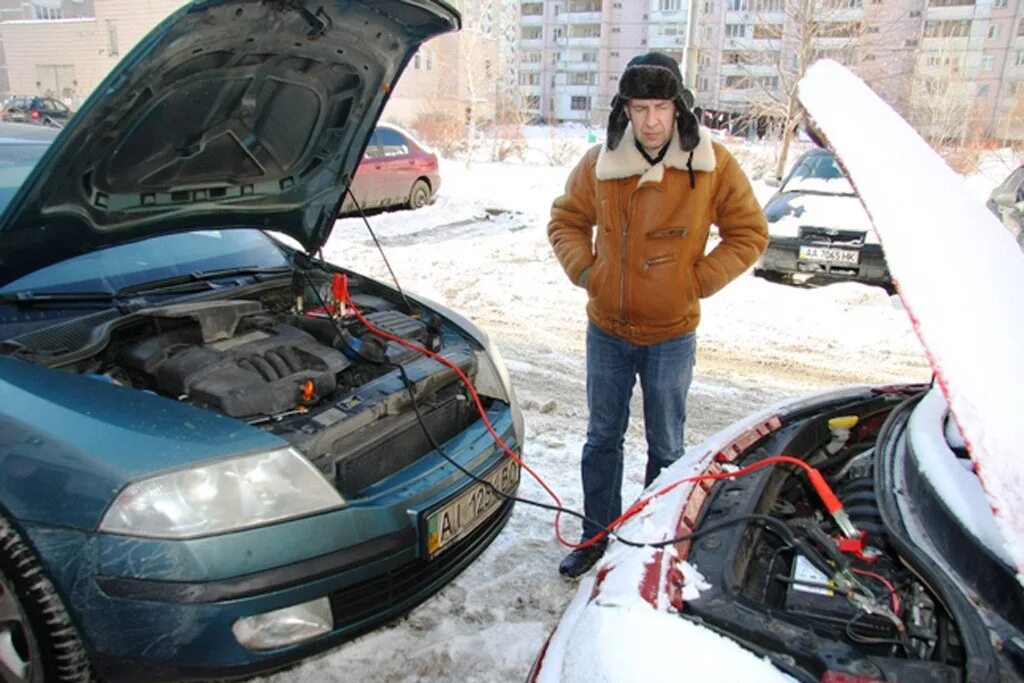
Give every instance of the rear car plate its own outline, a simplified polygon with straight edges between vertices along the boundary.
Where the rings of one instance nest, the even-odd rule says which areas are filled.
[[[805,246],[801,245],[799,249],[799,260],[809,260],[852,265],[857,265],[859,262],[859,252],[855,250],[810,246]]]
[[[444,503],[426,515],[426,552],[429,558],[433,558],[459,539],[467,535],[497,511],[504,499],[484,483],[476,483],[465,491]],[[510,458],[505,458],[500,464],[488,472],[483,478],[503,493],[510,494],[515,490],[519,480],[519,466]]]

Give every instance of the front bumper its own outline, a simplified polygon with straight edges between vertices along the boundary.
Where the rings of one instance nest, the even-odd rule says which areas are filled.
[[[221,536],[183,541],[149,540],[30,525],[26,529],[78,626],[99,677],[106,681],[203,679],[245,675],[280,667],[335,645],[406,612],[439,590],[470,564],[500,532],[512,512],[512,501],[501,502],[481,525],[430,560],[426,552],[424,514],[475,485],[435,452],[372,488],[369,496],[352,500],[347,508],[310,517]],[[299,644],[259,651],[243,648],[231,630],[236,620],[325,597],[330,604],[335,627],[328,633]],[[496,448],[480,421],[446,444],[446,453],[478,477],[496,467],[506,456]],[[488,413],[497,432],[517,451],[511,407],[496,402]]]
[[[865,244],[853,249],[844,248],[845,251],[856,251],[859,255],[857,264],[829,262],[820,260],[800,259],[800,246],[818,246],[794,237],[782,237],[772,236],[766,249],[756,267],[755,272],[763,271],[790,274],[800,274],[836,280],[847,280],[871,284],[886,285],[891,283],[891,279],[881,246],[877,244]],[[819,245],[825,247],[830,245]]]

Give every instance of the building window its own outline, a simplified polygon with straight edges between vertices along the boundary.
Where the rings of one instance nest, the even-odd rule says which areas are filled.
[[[117,29],[115,21],[107,18],[106,23],[108,43],[108,56],[115,57],[119,55],[119,45],[117,33]]]
[[[526,109],[531,110],[540,110],[540,97],[537,95],[528,95],[525,99],[525,105]]]
[[[1024,36],[1024,19],[1021,19],[1020,23],[1018,24],[1017,37]]]
[[[698,78],[698,90],[702,91],[706,91],[710,90],[709,78],[704,77]]]
[[[519,85],[540,85],[540,75],[536,72],[519,72]]]
[[[557,40],[561,40],[564,36],[564,29],[561,27],[555,27],[553,30],[553,39],[557,41]]]
[[[570,29],[570,36],[576,38],[599,38],[601,34],[600,31],[600,24],[582,24],[580,25],[572,25]]]
[[[929,0],[929,7],[952,6],[963,6],[976,5],[975,0]]]
[[[1020,66],[1024,66],[1024,50],[1016,50],[1014,53],[1014,65],[1019,67]]]
[[[909,12],[909,17],[912,18],[917,18],[921,17],[922,13],[922,11],[918,10],[914,10]]]
[[[1001,30],[1001,26],[998,24],[994,24],[989,26],[988,33],[988,38],[992,39],[1000,37]]]
[[[756,40],[763,40],[778,39],[782,37],[783,26],[780,24],[755,24],[753,27],[753,38]]]
[[[783,0],[756,0],[755,7],[758,12],[779,12],[783,11]]]
[[[708,1],[704,3],[704,14],[708,14],[712,13],[713,6],[713,2]]]
[[[749,11],[750,7],[748,0],[727,0],[727,9],[730,11]]]
[[[747,37],[748,34],[747,29],[748,25],[744,24],[725,24],[725,36],[731,38],[740,38]]]
[[[992,71],[994,68],[994,63],[995,57],[992,55],[986,55],[982,57],[981,67],[983,71]]]
[[[681,10],[681,0],[658,0],[658,9],[663,12],[676,12]]]
[[[619,33],[621,32],[621,28],[617,26],[613,26],[611,29],[611,32],[614,33]]]
[[[972,20],[942,20],[926,21],[923,33],[924,37],[941,37],[945,38],[956,37],[965,37],[970,36]]]
[[[57,20],[65,18],[61,8],[57,8],[33,6],[34,14],[34,18],[38,20]]]
[[[542,52],[531,51],[522,53],[521,60],[522,63],[538,63],[542,61]]]
[[[587,86],[592,85],[596,85],[596,74],[592,72],[574,72],[569,74],[569,85],[575,85],[577,86],[582,85]]]
[[[522,27],[521,36],[522,40],[538,40],[542,38],[542,27]]]
[[[613,8],[616,9],[622,9],[622,3],[613,3]]]
[[[413,67],[416,71],[421,69],[421,57],[418,52],[414,57],[413,63]]]
[[[878,34],[880,31],[880,27],[876,26],[870,26],[865,30],[869,34]]]
[[[523,16],[538,16],[543,15],[543,3],[539,2],[535,2],[531,3],[524,3],[521,10]]]
[[[1008,7],[1008,0],[994,0],[993,7],[998,8],[1004,8]]]
[[[725,79],[725,87],[733,89],[747,89],[749,85],[746,76],[727,76]]]
[[[977,92],[977,97],[987,97],[990,90],[990,85],[986,84],[980,86]]]
[[[679,24],[671,23],[667,24],[660,24],[658,27],[658,34],[661,36],[677,36],[681,33]]]
[[[588,96],[573,96],[571,99],[570,108],[574,111],[586,111],[590,110],[590,106],[591,98]]]
[[[595,51],[583,51],[581,54],[581,62],[597,62],[598,57],[598,53]]]

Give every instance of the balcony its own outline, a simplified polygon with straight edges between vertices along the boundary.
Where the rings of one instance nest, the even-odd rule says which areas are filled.
[[[973,5],[964,5],[962,6],[956,6],[940,7],[932,6],[927,8],[925,15],[925,20],[967,20],[975,18],[977,8]]]
[[[521,15],[519,24],[522,26],[543,26],[544,22],[544,16],[542,15]]]
[[[584,48],[588,47],[597,48],[601,47],[601,37],[575,37],[571,35],[562,39],[565,43],[561,43],[566,47],[577,48]]]
[[[566,21],[571,24],[596,24],[602,22],[603,14],[601,11],[583,11],[579,12],[566,12],[559,15],[559,19]]]
[[[677,35],[657,35],[648,37],[648,47],[652,49],[680,49],[685,45],[686,39],[685,34]]]
[[[544,45],[543,37],[533,38],[524,38],[520,37],[518,41],[518,49],[523,50],[538,50],[543,49]]]

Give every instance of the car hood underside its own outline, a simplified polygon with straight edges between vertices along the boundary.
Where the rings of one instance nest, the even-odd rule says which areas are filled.
[[[300,0],[212,0],[188,4],[156,28],[114,69],[55,141],[0,219],[0,286],[41,267],[93,250],[154,235],[199,228],[236,227],[268,228],[291,235],[312,252],[324,243],[377,118],[405,65],[424,40],[459,27],[458,13],[437,0],[354,2],[345,0],[311,3]]]

